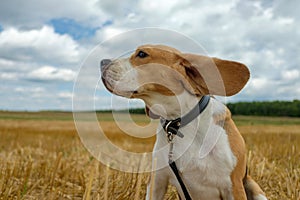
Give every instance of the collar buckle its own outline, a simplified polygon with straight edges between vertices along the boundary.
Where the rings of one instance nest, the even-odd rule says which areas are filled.
[[[175,134],[171,133],[173,132],[168,132],[166,133],[168,140],[169,141],[167,142],[172,143],[174,138]]]
[[[179,131],[180,127],[184,127],[185,126],[192,121],[199,115],[204,111],[208,104],[210,100],[210,96],[206,95],[208,96],[203,96],[195,107],[186,115],[182,117],[178,118],[174,120],[169,120],[161,118],[161,121],[160,119],[163,128],[167,135],[169,142],[171,137],[173,141],[174,136],[176,135],[182,138],[185,136]]]

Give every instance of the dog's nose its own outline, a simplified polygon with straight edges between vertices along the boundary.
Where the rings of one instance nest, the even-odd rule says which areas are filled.
[[[101,67],[100,65],[102,71],[106,65],[107,67],[112,61],[109,59],[103,59],[103,61],[102,59],[100,63]]]

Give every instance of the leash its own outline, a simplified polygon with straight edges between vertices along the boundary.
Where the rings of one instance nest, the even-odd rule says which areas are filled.
[[[162,117],[160,121],[162,125],[162,126],[166,133],[169,145],[169,152],[168,157],[169,161],[169,165],[176,177],[179,183],[184,194],[186,200],[192,200],[192,199],[179,173],[179,171],[174,160],[173,159],[173,150],[174,142],[173,140],[176,135],[182,138],[185,136],[179,131],[180,128],[185,126],[195,119],[198,116],[204,111],[208,104],[210,100],[210,96],[206,95],[208,96],[203,96],[198,103],[189,113],[182,117],[174,120],[170,120],[162,119]]]

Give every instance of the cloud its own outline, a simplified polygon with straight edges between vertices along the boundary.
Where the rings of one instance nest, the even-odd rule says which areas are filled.
[[[6,73],[4,72],[0,74],[0,78],[4,80],[16,80],[17,79],[17,75],[14,73]]]
[[[35,29],[44,26],[45,22],[55,18],[68,18],[73,19],[79,22],[93,26],[97,26],[108,20],[106,16],[101,10],[96,7],[96,1],[67,0],[55,0],[49,1],[29,0],[25,1],[12,0],[8,1],[0,1],[0,20],[3,27],[14,27],[24,29]]]
[[[295,81],[299,80],[300,76],[300,72],[299,69],[292,69],[290,70],[282,71],[282,76],[283,80],[294,81]]]
[[[15,92],[22,95],[23,96],[30,96],[30,99],[37,98],[43,98],[45,94],[46,93],[45,88],[38,86],[36,87],[19,87],[15,88]]]
[[[250,68],[251,74],[250,81],[241,93],[229,99],[229,101],[249,100],[300,99],[299,66],[300,60],[299,33],[300,14],[298,10],[300,1],[272,0],[265,1],[235,0],[198,1],[190,0],[170,0],[159,2],[142,0],[138,1],[131,0],[116,2],[109,0],[95,0],[91,1],[71,0],[64,0],[42,1],[34,0],[22,1],[0,1],[0,81],[2,97],[0,108],[22,108],[39,109],[55,107],[64,108],[70,108],[70,92],[72,92],[72,82],[79,67],[94,46],[121,33],[135,28],[152,27],[164,28],[177,31],[190,37],[203,46],[209,55],[245,63]],[[128,48],[145,42],[145,35],[133,34],[132,38],[124,37],[118,37],[124,42],[111,43],[109,47],[95,53],[95,59],[86,63],[90,69],[90,74],[93,78],[81,84],[97,83],[99,62],[100,57],[110,58],[119,55],[125,48],[128,52],[133,50]],[[98,106],[110,107],[110,97],[101,83],[97,86],[101,88],[97,98]],[[196,49],[179,40],[176,47],[185,52]],[[153,35],[162,42],[172,38],[173,34]],[[35,100],[30,94],[40,97]],[[40,87],[44,91],[34,91]],[[20,84],[25,92],[21,93]]]
[[[71,100],[73,96],[73,93],[71,92],[61,92],[58,94],[59,98],[70,99]]]
[[[68,35],[60,35],[54,32],[53,28],[48,26],[44,26],[40,29],[36,29],[25,31],[20,30],[13,28],[6,29],[0,33],[0,53],[1,57],[6,59],[30,62],[35,62],[60,63],[74,63],[78,62],[80,48],[77,43]]]
[[[70,36],[66,34],[59,34],[55,32],[53,28],[48,25],[44,25],[43,27],[35,29],[23,30],[13,27],[5,29],[0,33],[0,84],[2,85],[1,92],[2,100],[0,105],[0,109],[25,110],[54,109],[60,109],[71,110],[71,103],[70,99],[64,98],[60,99],[59,96],[60,93],[72,92],[73,81],[77,75],[76,71],[83,56],[85,50]]]
[[[31,80],[38,81],[52,81],[56,80],[61,81],[73,81],[76,76],[76,73],[73,71],[69,69],[58,69],[54,67],[50,66],[45,66],[34,70],[28,74],[27,78]]]

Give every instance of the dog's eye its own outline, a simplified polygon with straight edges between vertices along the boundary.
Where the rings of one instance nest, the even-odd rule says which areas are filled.
[[[144,58],[148,56],[148,54],[143,51],[139,51],[137,55],[136,56],[140,58]]]

